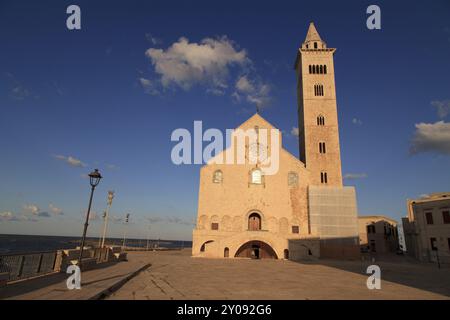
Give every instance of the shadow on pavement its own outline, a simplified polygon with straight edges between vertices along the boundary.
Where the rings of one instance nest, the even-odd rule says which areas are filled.
[[[378,265],[381,270],[381,280],[399,284],[443,295],[450,297],[450,268],[446,266],[439,269],[436,264],[426,263],[422,263],[403,256],[383,256],[375,257],[375,262],[368,258],[359,260],[343,260],[321,259],[312,261],[292,261],[297,263],[311,265],[320,265],[338,269],[349,272],[361,274],[368,277],[370,274],[365,273],[369,265]]]

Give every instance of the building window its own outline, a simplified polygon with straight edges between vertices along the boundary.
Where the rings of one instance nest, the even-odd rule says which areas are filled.
[[[213,183],[222,183],[223,179],[223,174],[221,170],[216,170],[213,175]]]
[[[368,225],[367,228],[367,233],[375,233],[375,226],[373,225]]]
[[[323,74],[323,65],[320,65],[319,69],[319,73],[322,74]]]
[[[318,84],[314,85],[314,95],[317,96],[322,96],[324,95],[323,86],[322,84]]]
[[[447,211],[442,211],[443,219],[444,224],[450,224],[450,211],[446,210]]]
[[[227,247],[225,247],[224,252],[224,257],[227,258],[229,257],[229,248]]]
[[[318,47],[317,42],[314,42],[314,49],[317,49]]]
[[[427,212],[425,213],[426,217],[426,221],[428,225],[432,225],[433,223],[433,217],[432,212]]]
[[[309,65],[309,74],[312,74],[312,67],[313,66]]]
[[[325,172],[321,172],[321,182],[322,184],[326,184],[327,182],[327,173]]]
[[[284,249],[284,259],[289,259],[289,250],[288,249]]]
[[[372,252],[376,252],[376,244],[375,240],[370,240],[370,251]]]
[[[248,222],[248,230],[253,231],[261,230],[261,218],[259,214],[257,213],[253,213],[249,215]]]
[[[292,226],[292,233],[297,234],[299,233],[299,226]]]
[[[321,115],[320,114],[317,118],[317,125],[320,126],[324,126],[325,124],[325,120],[323,116]]]
[[[327,75],[327,68],[325,64],[323,70],[325,75],[326,73]]]
[[[325,142],[319,142],[319,153],[323,154],[327,153],[326,152]]]
[[[436,238],[432,237],[431,239],[430,237],[431,250],[436,251],[438,250],[437,246],[437,242]]]
[[[262,184],[262,173],[260,169],[254,169],[251,173],[251,183],[254,184]]]
[[[298,174],[296,172],[292,172],[292,171],[288,173],[288,185],[291,186],[298,186]]]
[[[219,228],[219,223],[211,223],[211,230],[218,230]]]

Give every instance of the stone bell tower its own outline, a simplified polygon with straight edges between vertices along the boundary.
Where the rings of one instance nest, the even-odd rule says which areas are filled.
[[[326,43],[322,40],[313,23],[311,22],[305,39],[298,51],[295,63],[295,68],[298,81],[297,91],[298,103],[299,133],[299,148],[300,160],[305,163],[307,169],[311,172],[310,185],[337,186],[342,186],[342,179],[339,136],[337,111],[333,55],[336,49],[327,47]]]

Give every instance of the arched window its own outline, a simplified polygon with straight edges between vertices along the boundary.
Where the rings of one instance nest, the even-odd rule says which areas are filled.
[[[324,67],[324,74],[327,74],[327,68],[325,64]]]
[[[262,184],[262,173],[260,169],[253,169],[251,173],[251,183],[254,184]]]
[[[314,64],[312,67],[312,73],[315,74],[316,73],[315,66]]]
[[[227,247],[225,247],[224,252],[224,257],[227,258],[229,257],[229,248]]]
[[[298,174],[295,172],[292,171],[288,173],[288,186],[298,186]]]
[[[309,72],[311,75],[312,71],[312,67],[313,66],[309,65]]]
[[[261,230],[261,218],[259,214],[257,213],[253,213],[249,215],[248,222],[248,230],[253,231]]]
[[[317,118],[317,125],[320,126],[324,126],[325,124],[325,120],[323,116],[321,115],[320,114]]]
[[[317,49],[318,47],[317,42],[314,42],[314,49]]]
[[[319,69],[319,73],[322,74],[323,74],[323,65],[320,65]]]
[[[223,174],[221,170],[216,170],[213,175],[213,183],[222,183],[223,179]]]

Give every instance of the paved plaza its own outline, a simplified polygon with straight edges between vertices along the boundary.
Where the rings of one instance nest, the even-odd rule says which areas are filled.
[[[405,257],[394,257],[394,261],[389,262],[381,261],[376,263],[381,267],[381,290],[368,290],[366,284],[368,276],[364,272],[368,264],[360,261],[318,261],[303,263],[281,260],[216,259],[192,258],[190,249],[180,251],[132,253],[132,255],[140,256],[139,260],[151,263],[151,267],[140,273],[129,281],[109,297],[109,299],[271,299],[450,299],[450,268],[438,269],[436,265],[407,262]]]

